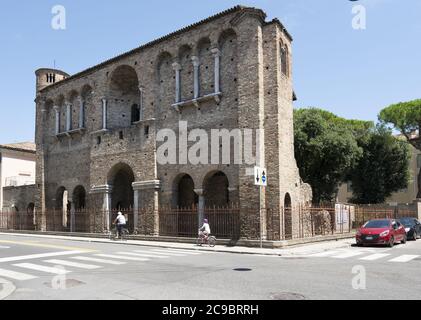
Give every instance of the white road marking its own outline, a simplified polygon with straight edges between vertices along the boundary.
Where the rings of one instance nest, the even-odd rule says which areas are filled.
[[[94,262],[106,264],[117,265],[121,265],[126,264],[126,262],[116,261],[112,260],[95,258],[89,257],[79,256],[75,256],[77,257],[72,257],[70,258],[82,261]]]
[[[163,252],[176,253],[183,254],[187,254],[198,255],[203,253],[204,252],[199,252],[196,250],[189,250],[171,249],[152,249],[152,251]]]
[[[325,251],[323,252],[309,255],[309,257],[325,257],[340,253],[342,251]]]
[[[15,266],[28,269],[49,273],[61,275],[66,274],[72,272],[60,268],[50,267],[45,266],[41,265],[34,264],[28,263],[22,263],[20,264],[14,264],[14,266]]]
[[[6,298],[12,294],[16,289],[15,285],[7,280],[3,279],[0,279],[0,300],[2,300]]]
[[[86,264],[75,262],[74,262],[63,260],[51,259],[53,260],[45,260],[44,262],[53,264],[58,265],[68,266],[73,267],[84,269],[88,269],[89,270],[101,268],[100,266],[90,264]]]
[[[0,269],[0,276],[3,277],[21,281],[34,279],[38,277],[27,274],[13,271],[4,269]]]
[[[0,249],[10,249],[10,247],[6,246],[0,246]]]
[[[144,250],[136,250],[133,252],[139,253],[150,254],[166,256],[179,257],[183,257],[186,256],[182,254],[168,253],[163,253],[154,251]]]
[[[139,257],[154,258],[169,258],[168,256],[164,256],[148,254],[144,254],[128,252],[118,252],[118,254],[127,255],[135,256]]]
[[[398,257],[393,259],[389,260],[389,262],[399,262],[401,263],[408,262],[417,258],[421,256],[418,255],[402,255]]]
[[[365,254],[362,252],[347,252],[337,255],[332,256],[332,258],[343,259],[344,259],[360,255]]]
[[[130,257],[118,255],[104,254],[96,254],[96,256],[101,257],[117,259],[125,260],[138,261],[148,261],[151,259],[145,258]]]
[[[0,258],[0,263],[3,262],[10,262],[27,260],[45,258],[59,256],[69,255],[78,254],[82,253],[82,251],[63,251],[61,252],[55,252],[51,253],[37,254],[21,256],[10,257]]]
[[[359,260],[372,261],[380,259],[391,255],[389,254],[380,253],[378,254],[373,254],[359,259]]]

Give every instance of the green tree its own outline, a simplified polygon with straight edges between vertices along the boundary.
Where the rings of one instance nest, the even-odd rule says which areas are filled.
[[[395,129],[399,131],[404,135],[408,142],[412,144],[416,149],[421,150],[421,140],[419,134],[414,135],[414,133],[421,131],[421,99],[416,100],[394,104],[382,110],[379,115],[379,120],[386,124],[392,125]]]
[[[420,134],[421,130],[421,99],[414,100],[390,105],[381,111],[379,115],[379,119],[383,124],[391,125],[394,129],[399,131],[414,148],[421,151],[421,138]],[[421,169],[420,169],[417,177],[418,189],[418,193],[417,198],[421,198]]]
[[[392,131],[380,125],[363,138],[358,140],[358,144],[363,150],[363,154],[358,163],[350,173],[349,180],[352,183],[353,195],[351,202],[361,204],[371,204],[384,203],[391,194],[407,187],[409,178],[409,171],[410,151],[406,142],[398,139],[392,135]]]
[[[362,150],[357,143],[356,136],[365,137],[367,130],[373,124],[361,121],[348,121],[329,112],[315,108],[294,110],[295,155],[302,179],[312,185],[313,191],[313,201],[316,203],[334,201],[338,191],[339,186],[347,177],[351,169],[355,167],[359,159],[362,155]]]

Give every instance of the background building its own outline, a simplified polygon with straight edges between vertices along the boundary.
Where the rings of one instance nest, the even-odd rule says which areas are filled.
[[[22,142],[24,143],[19,143],[0,145],[0,207],[3,211],[12,209],[16,211],[20,210],[25,211],[29,208],[33,210],[34,205],[36,157],[35,144],[30,142]]]

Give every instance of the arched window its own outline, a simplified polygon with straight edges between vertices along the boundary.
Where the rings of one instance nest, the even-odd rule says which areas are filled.
[[[288,52],[286,47],[282,46],[281,47],[281,58],[280,56],[281,62],[281,71],[284,76],[288,76]]]
[[[135,104],[131,106],[131,122],[132,124],[137,122],[140,121],[140,109],[139,105]]]

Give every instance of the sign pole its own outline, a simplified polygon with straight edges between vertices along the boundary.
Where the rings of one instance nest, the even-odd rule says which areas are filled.
[[[263,233],[262,212],[262,196],[263,186],[261,186],[259,187],[260,191],[259,201],[259,205],[260,211],[259,209],[260,230],[260,244],[261,250],[263,247]]]

